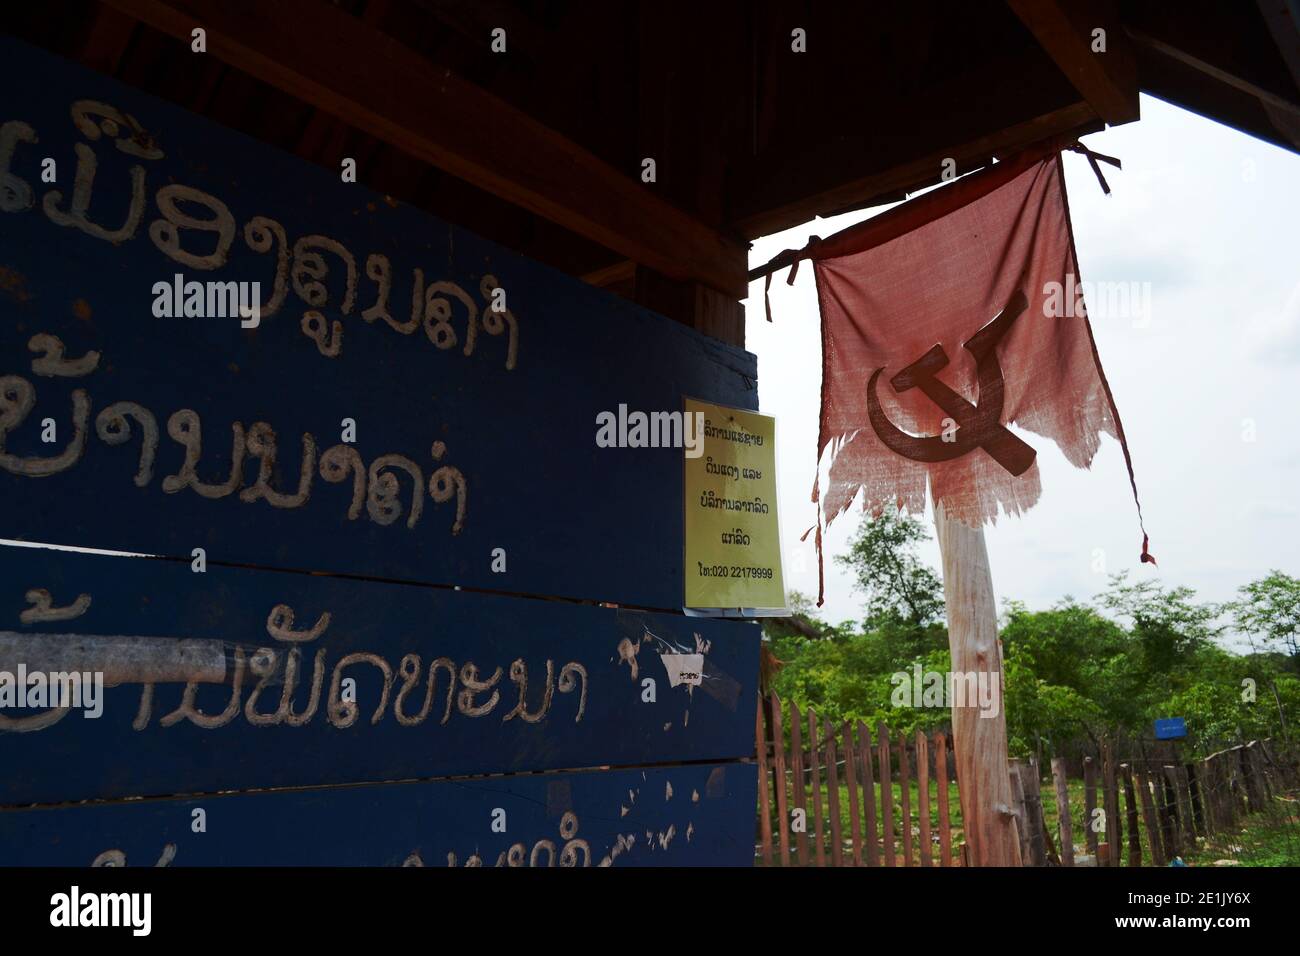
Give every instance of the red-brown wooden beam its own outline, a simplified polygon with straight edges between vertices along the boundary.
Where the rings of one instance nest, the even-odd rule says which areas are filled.
[[[960,174],[985,165],[991,156],[1005,156],[1048,138],[1094,132],[1104,127],[1088,104],[1080,102],[994,131],[967,141],[932,147],[916,158],[882,169],[868,169],[856,175],[839,175],[829,182],[742,212],[731,223],[746,238],[758,238],[807,222],[819,216],[828,216],[889,200],[904,198],[904,194],[941,181],[944,160],[953,159]],[[799,174],[795,167],[768,174],[778,184],[788,183]],[[814,182],[815,172],[809,168],[807,176],[798,182]]]
[[[1218,83],[1256,99],[1265,106],[1294,118],[1300,118],[1300,103],[1258,85],[1228,70],[1202,59],[1171,44],[1131,29],[1132,38],[1142,46],[1157,54],[1184,66]]]
[[[136,21],[106,7],[99,7],[91,22],[81,52],[82,61],[94,69],[111,76],[116,73],[122,56],[127,49],[132,33],[137,27]]]
[[[241,0],[213,4],[190,0],[105,0],[109,5],[188,44],[196,26],[206,29],[208,56],[213,56],[414,156],[672,278],[699,282],[737,299],[746,295],[747,252],[744,245],[714,230],[654,194],[654,186],[639,182],[639,169],[621,172],[516,108],[425,59],[395,40],[322,0],[281,0],[275,4]]]
[[[1007,0],[1009,6],[1096,113],[1109,124],[1116,125],[1139,119],[1137,70],[1129,43],[1111,3],[1079,0]],[[1099,44],[1093,33],[1098,30],[1104,31],[1104,52],[1093,48]]]

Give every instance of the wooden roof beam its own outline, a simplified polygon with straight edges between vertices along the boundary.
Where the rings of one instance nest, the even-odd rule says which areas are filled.
[[[828,216],[884,202],[904,199],[904,194],[940,182],[945,160],[954,159],[958,173],[963,173],[986,164],[990,157],[1007,155],[1050,137],[1085,134],[1104,128],[1089,104],[1079,102],[961,143],[936,148],[919,157],[885,169],[869,171],[818,190],[742,216],[733,223],[745,236],[752,239],[784,230],[821,216]]]
[[[1139,102],[1136,64],[1127,37],[1115,13],[1114,4],[1097,0],[1007,0],[1009,6],[1096,113],[1111,126],[1139,119]],[[1094,52],[1094,30],[1104,30],[1104,52]]]
[[[506,31],[507,47],[512,57],[517,56],[530,68],[536,68],[539,59],[546,49],[548,38],[545,29],[535,22],[525,10],[503,0],[411,0],[416,6],[426,11],[451,30],[487,53],[493,29],[500,28]]]
[[[122,57],[129,45],[132,33],[137,29],[136,21],[102,5],[97,10],[90,24],[81,53],[82,60],[94,69],[111,76],[116,73]]]
[[[207,30],[207,53],[412,155],[674,279],[698,281],[738,299],[746,296],[746,246],[714,230],[659,197],[630,172],[624,174],[502,100],[430,62],[395,40],[323,0],[283,0],[274,4],[243,0],[214,4],[191,0],[105,0],[108,5],[188,44],[194,27]]]
[[[1139,44],[1152,52],[1184,66],[1216,82],[1257,100],[1264,106],[1290,116],[1293,120],[1300,119],[1300,102],[1267,89],[1229,70],[1202,59],[1169,43],[1135,30],[1130,30],[1131,37]]]
[[[1300,13],[1297,13],[1295,5],[1287,3],[1283,0],[1258,0],[1261,15],[1297,88],[1300,89]]]

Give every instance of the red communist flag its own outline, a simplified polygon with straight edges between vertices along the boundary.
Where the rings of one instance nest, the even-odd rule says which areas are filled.
[[[1132,482],[1132,467],[1118,414],[1101,366],[1082,298],[1059,151],[1004,161],[790,255],[787,260],[813,259],[822,321],[823,375],[818,461],[830,450],[829,481],[819,507],[827,523],[846,510],[860,493],[873,514],[891,502],[916,513],[924,509],[927,485],[948,516],[972,525],[1027,510],[1042,492],[1036,454],[1046,439],[1054,442],[1075,467],[1090,467],[1104,431],[1121,441]],[[1014,422],[1024,432],[1019,436],[1006,427]],[[1144,536],[1142,560],[1149,560]]]

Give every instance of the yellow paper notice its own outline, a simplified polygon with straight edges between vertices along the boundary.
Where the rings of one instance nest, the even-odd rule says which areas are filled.
[[[685,607],[775,609],[785,607],[777,510],[775,438],[775,418],[686,398],[685,407],[688,414],[703,413],[705,424],[701,454],[685,459]]]

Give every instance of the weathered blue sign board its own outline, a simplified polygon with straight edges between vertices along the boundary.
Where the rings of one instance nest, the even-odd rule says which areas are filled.
[[[733,763],[574,773],[285,791],[0,811],[0,865],[246,865],[289,860],[301,865],[552,866],[649,865],[751,865],[757,780],[753,766]]]
[[[58,713],[42,708],[0,709],[1,805],[214,791],[232,788],[297,786],[692,760],[733,759],[753,755],[758,644],[755,624],[332,577],[213,566],[194,574],[189,563],[0,546],[0,672],[103,674],[103,699]],[[40,611],[41,591],[52,610]]]
[[[1161,740],[1186,738],[1187,732],[1185,718],[1158,718],[1154,722],[1154,730],[1155,738]]]
[[[0,545],[0,864],[744,864],[752,860],[758,627],[748,623],[682,617],[682,440],[667,419],[631,447],[599,447],[595,438],[600,413],[680,413],[684,394],[736,408],[757,408],[755,357],[553,271],[385,196],[3,36],[0,43],[0,319],[0,538],[141,553],[149,559]]]
[[[594,441],[600,412],[681,410],[683,394],[742,408],[757,408],[755,358],[328,172],[102,77],[0,36],[0,224],[0,533],[9,538],[185,557],[202,547],[210,560],[348,573],[666,608],[683,606],[681,447],[600,448]],[[178,274],[187,282],[258,283],[259,325],[243,329],[241,317],[158,317],[159,302],[170,306]],[[41,183],[44,158],[55,160],[56,183]],[[505,572],[492,570],[495,549],[505,553]]]

